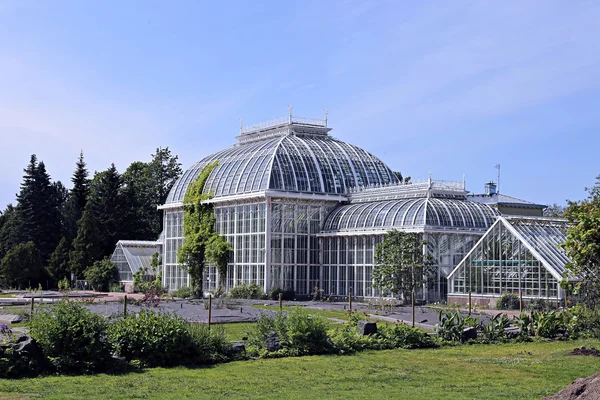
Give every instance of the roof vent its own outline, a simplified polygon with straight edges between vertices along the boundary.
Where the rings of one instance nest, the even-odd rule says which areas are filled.
[[[493,195],[497,194],[497,185],[492,181],[490,181],[485,184],[485,194],[488,195]]]

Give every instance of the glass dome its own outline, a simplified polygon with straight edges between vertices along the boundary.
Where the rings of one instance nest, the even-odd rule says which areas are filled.
[[[397,179],[389,167],[376,157],[362,149],[334,138],[328,135],[306,135],[290,133],[254,141],[239,143],[229,148],[206,157],[187,170],[173,187],[167,199],[167,204],[181,203],[189,184],[194,181],[202,169],[211,162],[219,160],[217,167],[212,171],[205,184],[204,192],[212,194],[216,197],[250,193],[269,189],[294,192],[343,194],[356,187],[397,183]]]
[[[323,232],[346,231],[358,231],[430,226],[439,227],[452,227],[460,229],[486,229],[493,224],[498,213],[492,208],[484,204],[470,202],[465,200],[438,198],[418,198],[414,199],[390,200],[375,202],[356,203],[339,207],[331,213],[325,222]]]

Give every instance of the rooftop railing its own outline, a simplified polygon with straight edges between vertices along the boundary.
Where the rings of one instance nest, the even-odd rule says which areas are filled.
[[[272,128],[283,125],[292,124],[296,124],[313,126],[322,127],[327,127],[327,119],[309,118],[305,117],[287,116],[247,126],[239,128],[242,135],[264,130]]]

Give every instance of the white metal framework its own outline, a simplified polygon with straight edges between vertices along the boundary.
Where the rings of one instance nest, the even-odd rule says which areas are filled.
[[[111,257],[111,261],[117,266],[120,282],[132,282],[134,274],[142,267],[149,268],[153,253],[160,253],[161,243],[152,241],[141,241],[119,240]]]
[[[557,299],[563,296],[559,283],[563,278],[566,271],[565,266],[570,260],[559,244],[565,242],[568,225],[566,220],[558,219],[523,217],[499,217],[495,223],[451,273],[449,277],[449,296],[461,296],[469,293],[480,296],[499,296],[504,293],[521,293],[524,297]]]

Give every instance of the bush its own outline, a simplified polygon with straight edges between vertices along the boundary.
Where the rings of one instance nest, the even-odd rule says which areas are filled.
[[[227,338],[226,332],[223,326],[219,325],[214,325],[209,329],[207,325],[195,324],[188,324],[188,331],[192,347],[192,362],[195,364],[210,364],[225,361],[231,348],[231,344]]]
[[[527,309],[531,311],[549,311],[551,308],[546,300],[541,298],[535,298],[530,300],[529,300],[527,304]]]
[[[261,314],[253,328],[249,334],[249,343],[257,348],[262,349],[268,334],[274,330],[279,336],[282,347],[292,351],[288,354],[306,355],[311,354],[322,354],[332,351],[333,348],[328,338],[327,332],[328,326],[327,320],[321,316],[309,314],[308,310],[299,307],[295,307],[287,313],[267,314]]]
[[[58,287],[59,291],[66,291],[70,289],[70,285],[69,281],[65,276],[65,278],[59,281],[58,282]]]
[[[118,277],[118,271],[116,265],[107,257],[102,260],[94,262],[92,266],[85,270],[84,274],[86,279],[95,291],[108,291],[111,284],[117,281]]]
[[[261,287],[254,283],[249,284],[245,284],[239,285],[231,289],[230,288],[229,297],[239,299],[261,299],[266,298],[264,294]]]
[[[497,300],[496,308],[500,310],[516,310],[520,308],[520,302],[519,298],[516,294],[512,293],[505,293]]]
[[[268,296],[271,300],[278,300],[279,298],[279,294],[284,292],[283,291],[281,288],[277,287],[270,290]]]
[[[440,310],[439,315],[439,323],[435,325],[435,330],[438,336],[442,341],[457,342],[461,342],[463,339],[463,330],[467,327],[471,327],[480,328],[480,323],[479,319],[471,316],[464,316],[457,310],[452,311],[446,310]]]
[[[567,313],[568,319],[567,329],[570,337],[576,338],[581,337],[590,337],[600,339],[600,310],[592,310],[581,304],[568,309]]]
[[[127,361],[138,360],[148,366],[172,366],[192,362],[194,356],[191,336],[187,321],[173,314],[163,313],[157,313],[147,310],[143,310],[138,314],[129,314],[114,321],[108,329],[110,343],[116,355],[124,357]]]
[[[432,338],[423,330],[419,328],[414,328],[402,323],[397,323],[393,324],[383,324],[378,327],[378,334],[383,340],[387,348],[403,348],[407,349],[426,348],[436,347],[436,345]]]
[[[171,293],[171,297],[183,298],[185,299],[194,297],[195,294],[192,288],[190,287],[185,286],[178,289]]]
[[[42,306],[35,312],[29,323],[30,334],[37,342],[52,365],[60,372],[89,372],[103,369],[110,357],[109,346],[107,339],[107,321],[100,315],[94,314],[80,304],[73,302],[63,301],[51,307]]]

